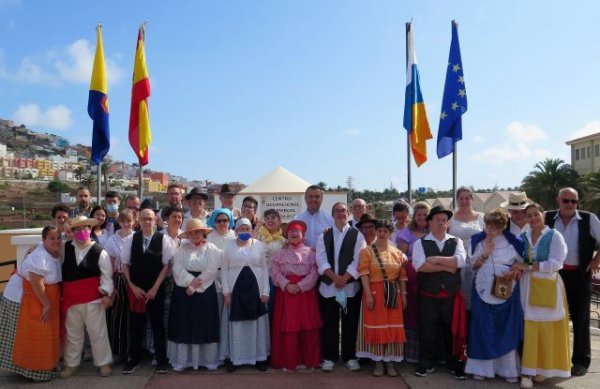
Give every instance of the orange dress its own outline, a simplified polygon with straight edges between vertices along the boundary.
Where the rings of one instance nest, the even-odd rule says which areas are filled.
[[[360,253],[358,271],[361,276],[368,275],[370,288],[374,301],[374,308],[370,311],[366,305],[366,293],[363,292],[363,297],[361,315],[357,340],[357,357],[369,358],[376,361],[382,360],[387,361],[401,361],[403,357],[403,344],[406,340],[403,321],[403,307],[401,295],[397,296],[398,305],[393,310],[384,306],[384,278],[378,261],[372,248],[367,246]],[[406,257],[401,251],[390,245],[387,250],[378,252],[386,273],[389,280],[407,281],[405,269]]]

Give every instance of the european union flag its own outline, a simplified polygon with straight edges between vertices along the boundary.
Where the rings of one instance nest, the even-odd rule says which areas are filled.
[[[438,158],[442,158],[454,152],[456,142],[462,139],[462,116],[467,110],[467,98],[457,30],[457,23],[452,20],[452,37],[445,83],[437,142],[437,152]]]
[[[107,90],[107,83],[101,31],[101,26],[97,26],[97,44],[90,86],[88,105],[88,113],[93,122],[92,156],[91,157],[92,161],[99,165],[109,151],[110,145],[109,113]]]

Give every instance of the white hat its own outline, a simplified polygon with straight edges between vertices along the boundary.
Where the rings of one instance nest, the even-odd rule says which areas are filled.
[[[501,203],[500,206],[508,210],[524,210],[528,205],[532,203],[527,197],[526,192],[511,192],[509,194],[508,201]]]

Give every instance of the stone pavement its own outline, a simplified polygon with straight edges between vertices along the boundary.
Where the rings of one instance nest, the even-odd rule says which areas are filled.
[[[46,383],[33,383],[14,375],[0,371],[0,388],[33,388],[37,389],[56,388],[91,389],[146,388],[150,389],[173,388],[190,388],[199,387],[206,388],[283,389],[325,389],[370,389],[375,388],[380,389],[395,388],[429,389],[446,388],[458,389],[477,388],[493,389],[498,388],[518,388],[517,384],[509,384],[502,380],[498,379],[481,382],[470,379],[463,381],[457,381],[441,366],[435,373],[422,378],[413,375],[414,365],[400,363],[401,378],[378,377],[372,377],[370,369],[357,373],[350,373],[340,364],[333,373],[323,373],[319,370],[312,371],[290,372],[270,370],[264,374],[250,368],[243,368],[233,373],[228,373],[222,368],[215,372],[197,371],[187,371],[183,373],[170,372],[166,375],[156,375],[148,360],[137,371],[130,375],[123,375],[119,372],[123,365],[116,365],[111,377],[99,378],[97,369],[93,368],[90,361],[83,364],[78,375],[65,380],[56,379]],[[568,379],[552,379],[542,384],[535,384],[535,387],[551,387],[573,389],[595,389],[600,387],[600,330],[592,328],[592,364],[587,376]]]

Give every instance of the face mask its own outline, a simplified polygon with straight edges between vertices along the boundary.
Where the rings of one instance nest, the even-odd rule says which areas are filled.
[[[78,230],[80,231],[75,231],[73,235],[76,240],[81,241],[85,241],[90,239],[91,231],[87,230]]]
[[[117,204],[107,204],[106,207],[107,211],[111,213],[117,212],[119,208],[119,205]]]
[[[251,237],[251,233],[240,233],[239,235],[238,233],[238,238],[242,241],[248,241]]]
[[[347,313],[347,298],[346,293],[344,289],[339,289],[336,293],[336,294],[335,298],[337,303],[340,305],[342,309],[345,314]]]

